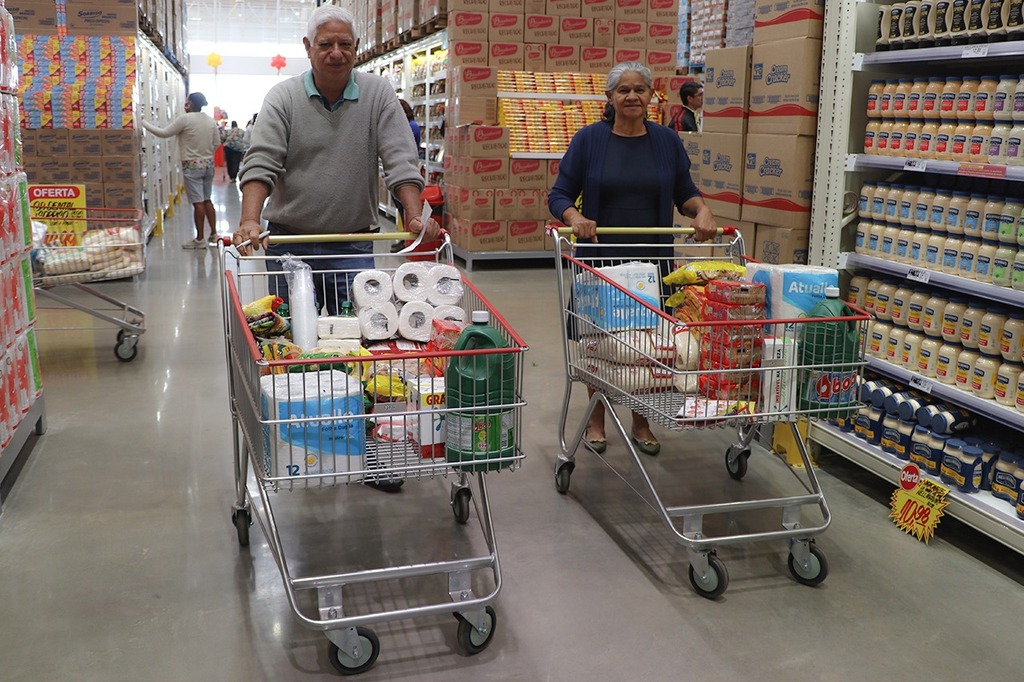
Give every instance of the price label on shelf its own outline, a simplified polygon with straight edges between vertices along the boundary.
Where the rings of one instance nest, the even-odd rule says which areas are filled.
[[[904,170],[911,171],[925,172],[927,167],[927,160],[923,159],[906,159],[904,166]]]
[[[910,386],[926,394],[931,394],[933,382],[928,379],[917,374],[916,374],[911,377],[909,384]]]
[[[927,543],[933,535],[948,503],[945,499],[950,490],[930,480],[924,479],[918,465],[909,463],[902,468],[899,478],[899,487],[894,492],[891,499],[891,512],[889,516],[899,528]]]
[[[986,43],[981,45],[972,45],[964,48],[962,54],[962,58],[982,58],[988,56],[989,47]]]
[[[928,283],[930,278],[930,271],[924,269],[914,268],[910,268],[907,273],[906,279],[916,282],[923,283]]]

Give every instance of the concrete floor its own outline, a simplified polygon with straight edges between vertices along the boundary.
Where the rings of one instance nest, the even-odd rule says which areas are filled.
[[[455,653],[455,619],[443,616],[376,624],[382,654],[365,680],[845,680],[1021,680],[1014,615],[1024,610],[1022,558],[947,518],[929,547],[907,536],[887,520],[890,488],[836,456],[823,455],[820,477],[835,519],[819,542],[831,564],[831,576],[818,588],[801,587],[789,575],[781,542],[722,548],[732,586],[716,603],[697,596],[688,585],[686,556],[649,508],[593,457],[581,453],[568,496],[557,495],[552,480],[564,372],[560,348],[560,320],[551,268],[485,265],[471,277],[528,341],[523,447],[528,456],[521,471],[487,476],[503,574],[494,642],[472,658]],[[148,328],[134,363],[115,360],[112,329],[40,333],[49,430],[38,440],[0,517],[0,680],[335,680],[324,635],[299,626],[285,597],[278,569],[257,526],[249,548],[239,548],[229,514],[233,497],[232,448],[216,257],[180,249],[190,232],[190,217],[180,208],[162,236],[151,240],[147,273],[136,282],[111,283],[103,287],[148,312]],[[454,526],[447,507],[447,480],[410,481],[398,496],[357,486],[276,495],[287,549],[298,567],[343,567],[437,560],[480,547],[479,528]],[[721,463],[730,432],[663,433],[663,452],[647,468],[670,502],[711,501],[793,493],[793,478],[774,460],[756,455],[742,484],[729,480]],[[380,604],[401,608],[434,589],[446,594],[444,582],[408,588],[392,583],[357,591],[349,605],[364,613]],[[223,233],[232,231],[240,203],[233,186],[216,186]],[[92,324],[75,313],[40,311],[39,327]],[[622,442],[612,438],[608,453],[634,481]],[[740,529],[775,521],[763,513],[737,523]]]

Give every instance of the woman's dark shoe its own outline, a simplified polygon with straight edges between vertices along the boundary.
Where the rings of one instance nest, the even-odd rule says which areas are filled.
[[[631,439],[639,451],[644,454],[651,456],[655,456],[659,454],[661,445],[657,440],[649,440],[641,439],[631,434]]]

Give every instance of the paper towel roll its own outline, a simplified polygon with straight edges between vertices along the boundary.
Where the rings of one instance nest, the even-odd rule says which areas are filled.
[[[357,313],[363,338],[370,340],[382,340],[392,338],[398,331],[398,313],[394,305],[389,302],[378,306],[364,307]]]
[[[399,266],[395,271],[392,282],[395,298],[399,300],[408,302],[413,301],[426,302],[429,293],[428,284],[428,269],[424,264],[416,262],[407,262]]]
[[[386,272],[379,270],[366,270],[357,274],[353,281],[353,294],[355,306],[359,308],[379,305],[390,302],[393,294],[393,288],[391,276]]]
[[[427,301],[434,305],[458,305],[462,300],[464,289],[460,273],[454,266],[443,264],[437,264],[428,269],[428,290]]]
[[[434,310],[433,306],[425,302],[413,301],[404,303],[399,314],[398,323],[398,332],[400,336],[406,339],[415,341],[426,342],[430,340]]]
[[[349,316],[324,316],[317,319],[317,332],[319,339],[360,339],[361,327],[358,318]]]
[[[769,319],[788,319],[806,317],[818,302],[825,298],[825,287],[830,286],[838,286],[838,271],[831,268],[803,265],[785,264],[747,263],[746,274],[748,280],[765,284],[767,289],[767,311]],[[781,335],[781,329],[776,334]]]
[[[459,322],[466,322],[466,311],[459,307],[454,305],[438,305],[434,310],[434,319],[449,320]]]

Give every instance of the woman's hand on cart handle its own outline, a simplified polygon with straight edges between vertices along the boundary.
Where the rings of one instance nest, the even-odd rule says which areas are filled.
[[[595,243],[599,241],[597,237],[597,226],[596,222],[587,218],[581,213],[573,209],[569,209],[566,213],[572,212],[574,214],[569,217],[568,225],[572,229],[572,233],[578,238],[585,238],[592,239]]]
[[[698,242],[704,242],[714,238],[719,233],[713,216],[710,210],[705,204],[701,204],[694,218],[692,224],[695,230],[695,237]]]
[[[254,251],[258,250],[262,247],[265,251],[269,244],[269,230],[264,231],[259,221],[249,220],[240,222],[239,229],[233,234],[233,243],[242,255],[249,255]]]

